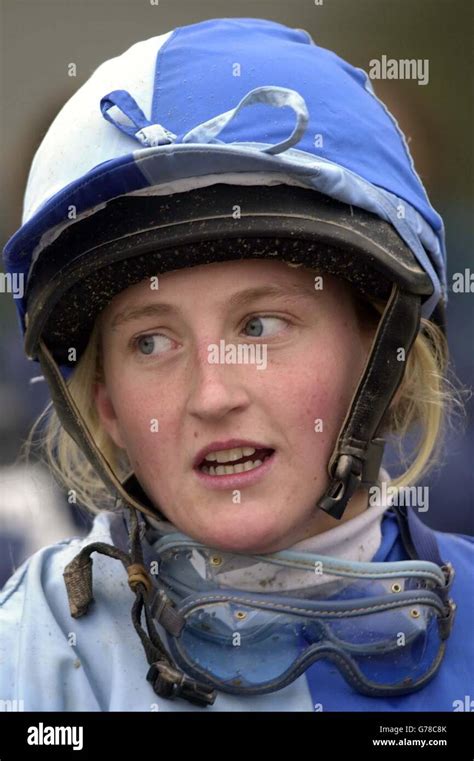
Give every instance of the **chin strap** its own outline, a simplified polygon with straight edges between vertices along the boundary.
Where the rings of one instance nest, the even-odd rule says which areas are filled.
[[[149,502],[142,502],[126,490],[108,461],[100,450],[87,426],[53,357],[41,338],[38,345],[38,358],[45,378],[48,384],[52,400],[58,416],[65,431],[69,434],[108,488],[113,497],[120,500],[128,507],[132,507],[149,516],[156,519],[162,519],[163,517],[159,510],[153,508]]]
[[[140,541],[139,523],[136,511],[130,508],[130,555],[115,546],[100,542],[91,543],[82,549],[65,568],[63,575],[67,592],[71,616],[77,618],[86,614],[93,599],[92,576],[92,552],[98,552],[121,561],[127,570],[129,586],[136,596],[131,613],[133,625],[142,643],[149,666],[147,678],[157,696],[167,699],[182,698],[193,704],[203,707],[213,704],[216,698],[216,691],[208,686],[188,677],[175,666],[174,662],[167,652],[155,626],[150,609],[150,600],[153,590],[153,583],[144,565],[143,553]],[[160,611],[159,620],[163,621],[176,635],[185,623],[178,618],[172,602],[164,591],[159,589]],[[145,612],[146,631],[141,627],[142,611]]]
[[[379,324],[362,375],[341,428],[328,468],[330,483],[325,493],[316,506],[337,519],[341,519],[349,500],[360,486],[376,484],[384,450],[385,442],[382,438],[376,438],[376,433],[403,377],[409,352],[419,330],[421,307],[420,297],[401,290],[394,284]]]

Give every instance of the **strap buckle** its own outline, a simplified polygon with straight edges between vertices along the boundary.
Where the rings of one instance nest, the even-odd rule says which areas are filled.
[[[440,567],[444,574],[445,578],[445,586],[444,590],[447,591],[450,589],[455,575],[455,570],[453,566],[449,561]]]
[[[188,678],[184,674],[163,661],[157,661],[151,665],[146,678],[151,683],[155,693],[161,697],[168,699],[174,699],[180,697],[196,705],[203,707],[213,704],[216,698],[216,691],[205,685]]]
[[[320,508],[336,519],[340,519],[344,512],[347,502],[354,494],[361,482],[362,466],[362,462],[358,459],[351,455],[340,455],[337,462],[337,465],[330,484],[326,492],[318,503],[318,507]]]
[[[447,602],[445,610],[445,615],[441,617],[438,621],[439,633],[442,640],[446,640],[450,635],[453,625],[457,606],[453,599],[450,598]]]

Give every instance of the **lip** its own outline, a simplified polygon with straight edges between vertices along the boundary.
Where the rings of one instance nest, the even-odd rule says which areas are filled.
[[[240,447],[251,447],[257,449],[275,449],[272,446],[258,442],[239,439],[231,439],[223,441],[215,441],[200,450],[195,457],[193,463],[193,468],[199,470],[199,466],[208,453],[216,451],[230,449]]]
[[[202,472],[197,466],[193,469],[202,484],[207,488],[219,490],[239,489],[250,486],[256,483],[266,476],[273,467],[278,454],[274,450],[273,453],[258,467],[246,472],[230,474],[218,476],[212,476]],[[266,448],[261,445],[257,448]],[[253,444],[248,444],[248,446],[256,446]],[[231,448],[229,447],[220,447],[223,448]]]

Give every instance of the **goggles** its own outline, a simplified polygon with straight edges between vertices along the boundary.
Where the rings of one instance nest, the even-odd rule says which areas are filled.
[[[305,552],[285,551],[264,555],[235,555],[213,550],[179,533],[172,533],[153,545],[158,558],[157,586],[151,604],[152,615],[165,630],[170,653],[179,667],[191,677],[220,691],[238,695],[263,694],[279,690],[293,681],[320,659],[332,662],[346,681],[359,693],[374,696],[393,696],[409,693],[421,688],[435,675],[441,663],[454,618],[455,605],[448,595],[454,573],[451,564],[442,566],[423,560],[376,563],[352,562]],[[262,591],[267,583],[261,577],[262,568],[272,583],[272,592]],[[239,576],[239,589],[231,581],[237,569]],[[274,592],[280,583],[284,593]],[[291,585],[297,575],[298,585]],[[255,580],[254,568],[260,571]]]

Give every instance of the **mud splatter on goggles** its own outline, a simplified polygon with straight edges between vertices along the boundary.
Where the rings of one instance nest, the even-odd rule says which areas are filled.
[[[347,682],[359,693],[374,696],[392,696],[410,693],[423,687],[436,673],[441,663],[453,622],[455,606],[448,596],[454,572],[450,564],[442,566],[423,560],[374,563],[344,561],[306,552],[284,551],[262,556],[239,555],[241,589],[232,585],[232,567],[236,556],[213,550],[177,532],[159,540],[153,548],[158,560],[158,587],[150,607],[154,619],[164,627],[171,655],[178,667],[198,682],[232,694],[262,694],[279,690],[293,681],[321,658],[332,662]],[[242,568],[250,569],[257,564],[268,569],[268,578],[274,578],[272,593],[263,591],[262,580],[243,582]],[[285,569],[286,590],[274,592],[281,569]],[[291,589],[291,576],[298,573],[298,586]]]

